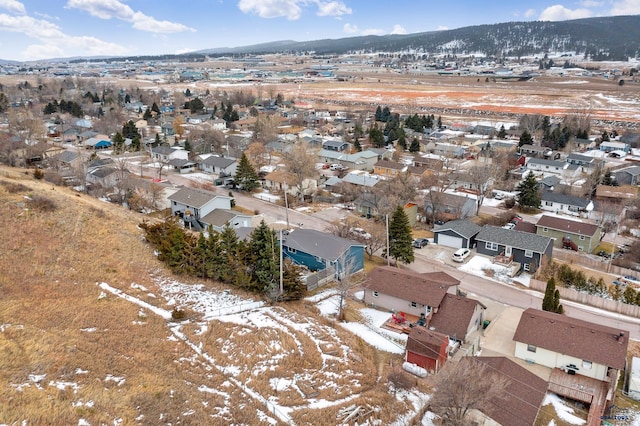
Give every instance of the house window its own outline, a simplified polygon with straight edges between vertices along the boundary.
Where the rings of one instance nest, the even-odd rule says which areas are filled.
[[[498,244],[493,242],[486,242],[485,245],[485,247],[487,250],[496,251],[498,250]]]
[[[529,272],[530,270],[530,265],[529,263],[525,263],[523,266],[524,271]]]
[[[535,353],[537,349],[538,348],[534,345],[529,344],[527,347],[527,351]]]
[[[297,250],[294,248],[288,248],[288,250],[287,248],[288,252],[293,254],[297,253]]]
[[[533,256],[533,252],[530,250],[525,250],[525,257],[532,258]]]
[[[546,233],[548,232],[548,228],[547,227],[543,227],[543,232]]]
[[[373,297],[378,297],[379,295],[380,294],[376,291],[373,291],[372,294]]]
[[[580,235],[579,239],[581,240],[585,240],[585,236],[584,235]]]
[[[549,201],[545,201],[545,206],[552,206],[553,204],[553,202]]]
[[[415,302],[411,302],[411,306],[412,308],[416,308],[417,307],[417,303]]]
[[[592,368],[592,362],[590,361],[584,360],[583,359],[582,364],[583,369],[584,369],[588,370]]]

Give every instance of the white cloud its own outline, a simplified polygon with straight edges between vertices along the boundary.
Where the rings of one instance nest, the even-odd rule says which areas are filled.
[[[536,10],[534,9],[529,9],[525,12],[524,16],[528,18],[534,17],[536,14]]]
[[[441,25],[437,27],[437,30],[440,31],[448,30],[450,28],[447,26]]]
[[[351,14],[352,12],[351,8],[347,7],[343,2],[339,1],[331,1],[327,2],[321,1],[317,1],[318,10],[317,15],[320,16],[341,16],[347,14]]]
[[[394,25],[393,29],[391,32],[391,34],[407,34],[407,33],[406,29],[402,26],[398,24]]]
[[[132,23],[134,28],[143,31],[158,33],[175,33],[195,30],[182,24],[168,21],[160,21],[139,11],[135,12],[127,5],[118,0],[68,0],[66,7],[78,9],[86,12],[95,17],[106,20],[111,19],[116,19]]]
[[[623,0],[619,1],[615,1],[613,5],[611,11],[611,15],[633,15],[640,14],[640,0]]]
[[[94,37],[82,36],[71,36],[62,32],[58,26],[50,22],[28,16],[13,16],[5,14],[0,14],[0,31],[19,33],[38,40],[44,44],[29,46],[26,51],[22,52],[23,59],[38,59],[49,58],[53,56],[64,56],[64,49],[71,49],[84,55],[122,55],[128,52],[126,48],[114,43],[105,42]]]
[[[302,13],[302,9],[298,4],[300,0],[239,0],[238,5],[239,9],[244,13],[248,13],[255,14],[262,18],[272,18],[285,17],[290,20],[295,20],[299,19]]]
[[[583,8],[575,9],[569,9],[561,5],[554,5],[545,9],[540,15],[538,19],[542,21],[558,21],[576,19],[592,17],[594,14],[591,10]]]
[[[338,17],[352,13],[352,9],[345,5],[343,1],[333,0],[328,1],[326,0],[240,0],[237,7],[244,13],[257,15],[262,18],[274,18],[285,17],[289,20],[298,20],[302,16],[303,8],[315,5],[318,9],[316,13],[319,16],[333,16]]]
[[[26,14],[26,10],[24,4],[16,0],[0,0],[0,9],[4,9],[10,12],[21,14]]]
[[[345,33],[352,34],[358,33],[359,30],[357,25],[354,25],[347,23],[343,25],[343,30]]]

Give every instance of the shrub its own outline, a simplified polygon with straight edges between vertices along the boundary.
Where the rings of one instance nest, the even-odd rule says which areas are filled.
[[[35,168],[33,172],[33,177],[38,180],[40,180],[44,178],[44,172],[41,170],[37,168]]]
[[[172,311],[172,319],[175,320],[182,320],[185,318],[186,314],[184,309],[181,309],[177,307],[175,307]]]
[[[30,190],[31,188],[19,183],[9,182],[1,181],[3,182],[0,182],[9,193],[13,193],[26,192]]]
[[[31,197],[29,204],[33,209],[43,212],[50,212],[56,210],[57,207],[54,201],[46,197],[37,195]]]

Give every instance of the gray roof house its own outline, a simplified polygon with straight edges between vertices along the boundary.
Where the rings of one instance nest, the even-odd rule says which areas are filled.
[[[434,229],[434,243],[454,248],[472,248],[475,243],[475,237],[482,228],[478,225],[466,219],[456,220],[450,221]]]
[[[188,156],[189,152],[181,148],[164,146],[159,146],[157,147],[151,147],[150,151],[152,159],[156,161],[168,162],[174,159],[181,159],[188,160]]]
[[[221,195],[201,189],[184,187],[168,197],[171,204],[172,214],[182,216],[189,210],[190,215],[198,219],[204,217],[216,208],[231,210],[231,197]]]
[[[449,220],[466,218],[474,216],[476,212],[476,199],[472,197],[453,194],[442,192],[434,192],[426,196],[424,209],[427,214],[434,213],[436,217]]]
[[[640,184],[640,166],[630,166],[614,171],[613,174],[617,183],[621,185],[636,185]]]
[[[540,267],[545,265],[552,257],[553,249],[553,241],[551,238],[534,234],[527,232],[505,229],[500,227],[485,225],[480,232],[476,235],[477,247],[477,253],[494,257],[495,260],[499,260],[503,263],[517,262],[521,264],[523,270],[534,272]]]
[[[200,221],[205,229],[211,226],[214,231],[218,232],[222,232],[223,228],[228,224],[232,229],[247,228],[251,227],[251,216],[235,211],[221,208],[217,208],[212,211],[200,219]]]
[[[588,199],[576,196],[548,191],[543,191],[541,195],[541,209],[547,211],[558,213],[563,213],[575,216],[580,216],[581,213],[588,213],[594,210],[594,205],[592,201]]]
[[[221,177],[230,176],[234,176],[236,173],[238,162],[234,159],[223,157],[214,156],[212,155],[203,160],[199,163],[199,167],[203,172],[208,173],[212,173],[217,174]]]

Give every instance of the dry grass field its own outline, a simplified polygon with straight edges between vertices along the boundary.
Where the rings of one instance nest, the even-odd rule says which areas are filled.
[[[81,421],[96,424],[335,424],[339,408],[354,404],[377,408],[368,415],[386,425],[404,412],[410,420],[416,409],[409,400],[394,397],[387,386],[388,364],[398,364],[401,356],[381,353],[319,313],[313,302],[304,301],[242,313],[224,321],[204,317],[195,301],[182,303],[188,317],[179,324],[157,315],[152,307],[169,312],[173,309],[159,284],[173,279],[151,252],[138,226],[143,216],[39,180],[23,170],[4,168],[0,170],[0,382],[0,424],[77,424]],[[140,302],[135,304],[100,288],[97,283],[106,283]],[[221,291],[216,283],[206,283],[200,293]],[[274,404],[284,415],[269,412]]]

